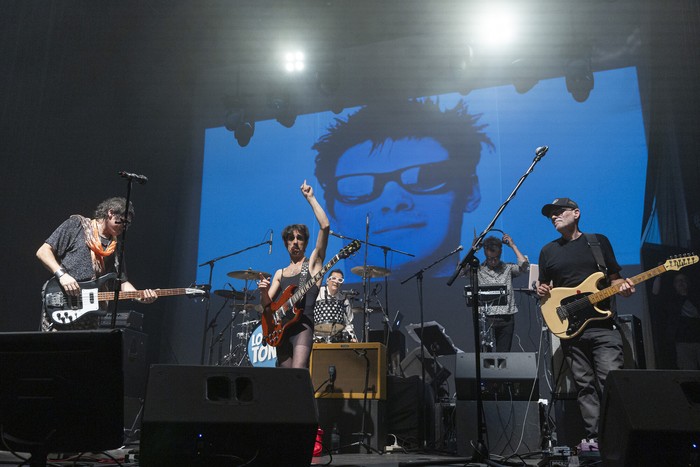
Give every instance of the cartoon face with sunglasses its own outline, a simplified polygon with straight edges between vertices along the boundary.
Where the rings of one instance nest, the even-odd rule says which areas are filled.
[[[473,211],[479,205],[480,195],[476,168],[483,144],[491,147],[491,142],[476,124],[476,118],[468,115],[463,105],[443,112],[435,101],[404,101],[395,108],[364,108],[349,117],[347,122],[339,122],[314,147],[318,152],[316,174],[323,188],[327,209],[335,221],[334,229],[348,236],[365,238],[365,217],[369,216],[370,242],[414,254],[415,258],[394,254],[389,265],[392,271],[409,270],[426,264],[448,252],[460,243],[464,213]],[[383,266],[383,253],[379,249],[369,261]],[[454,265],[446,264],[450,272]]]

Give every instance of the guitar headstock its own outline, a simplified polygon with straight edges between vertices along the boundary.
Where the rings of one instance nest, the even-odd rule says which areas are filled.
[[[676,255],[669,258],[664,264],[665,270],[679,270],[687,266],[698,263],[700,259],[698,256],[691,253],[685,253],[687,254]]]
[[[360,240],[354,240],[349,244],[341,249],[338,255],[341,259],[345,259],[349,257],[355,253],[360,249],[361,245]]]

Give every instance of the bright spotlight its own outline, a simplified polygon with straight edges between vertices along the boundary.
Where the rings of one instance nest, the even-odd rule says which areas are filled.
[[[516,34],[516,22],[512,12],[503,7],[493,7],[483,13],[476,26],[477,36],[477,40],[481,43],[491,46],[502,46],[513,42]]]
[[[302,72],[305,68],[305,57],[304,53],[300,51],[294,52],[287,52],[284,57],[284,68],[286,72],[291,73]]]

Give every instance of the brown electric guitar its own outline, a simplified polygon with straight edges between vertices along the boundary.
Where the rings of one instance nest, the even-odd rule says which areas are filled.
[[[261,320],[262,324],[263,340],[268,345],[275,347],[279,345],[286,329],[300,319],[303,313],[303,309],[297,306],[299,302],[311,288],[315,284],[341,259],[347,258],[360,249],[360,243],[358,240],[354,240],[342,249],[316,274],[312,277],[304,284],[300,286],[292,285],[288,286],[282,293],[279,298],[264,309]]]
[[[561,339],[568,339],[579,335],[591,321],[607,319],[612,316],[612,312],[595,306],[600,302],[621,292],[618,284],[599,290],[598,283],[605,276],[601,271],[592,274],[576,287],[563,287],[553,288],[548,296],[542,299],[541,305],[541,311],[548,329],[555,335]],[[697,255],[688,254],[672,257],[663,264],[630,278],[635,285],[668,271],[675,270],[697,263],[699,259]]]

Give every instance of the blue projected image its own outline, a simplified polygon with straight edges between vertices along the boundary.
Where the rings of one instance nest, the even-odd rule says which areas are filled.
[[[266,244],[217,262],[213,276],[213,289],[229,288],[227,272],[251,268],[271,274],[289,261],[279,234],[287,224],[306,223],[314,239],[319,227],[298,187],[306,180],[329,215],[333,232],[363,241],[367,233],[372,246],[340,264],[347,271],[367,260],[367,264],[390,268],[393,280],[403,280],[463,244],[466,251],[475,236],[482,232],[533,161],[535,148],[546,145],[550,148],[503,211],[494,227],[510,234],[522,252],[535,262],[541,246],[559,236],[549,221],[540,214],[541,206],[560,196],[576,199],[582,210],[581,230],[604,233],[611,240],[620,264],[638,265],[647,155],[636,69],[626,68],[595,73],[595,88],[586,102],[578,103],[568,94],[563,77],[542,81],[526,94],[519,94],[509,85],[472,91],[469,95],[449,94],[386,106],[370,103],[364,108],[347,109],[338,115],[328,112],[299,116],[291,129],[271,120],[258,122],[249,146],[240,148],[231,133],[222,127],[206,130],[198,256],[198,264],[266,241],[272,229],[275,244],[270,255]],[[456,254],[429,270],[429,276],[448,277],[461,258]],[[332,235],[327,252],[327,260],[345,245],[345,241]],[[197,281],[208,282],[209,269],[203,266],[197,270]],[[503,261],[515,261],[511,250],[505,249]],[[238,290],[247,285],[232,283]]]

